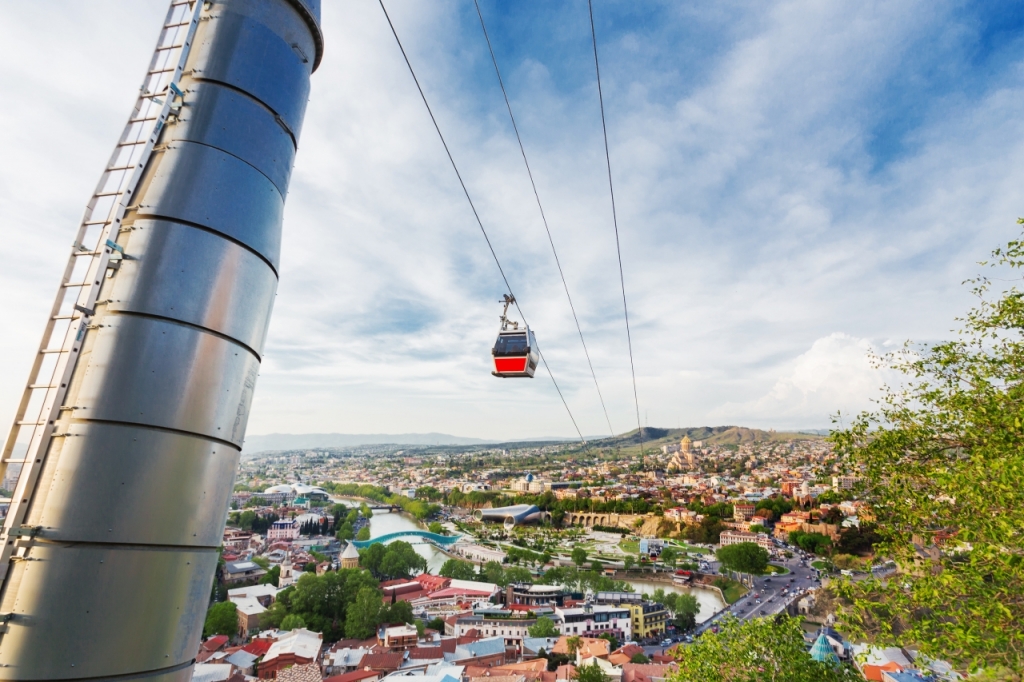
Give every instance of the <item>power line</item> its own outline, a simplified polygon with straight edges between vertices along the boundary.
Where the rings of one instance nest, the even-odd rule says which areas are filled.
[[[481,11],[478,0],[474,0],[475,6],[500,86],[526,169],[555,260],[556,264],[579,335],[609,429],[611,436],[615,435],[596,376],[583,334],[557,253],[535,182],[511,107]]]
[[[423,101],[469,204],[503,280],[510,295],[515,298],[514,294],[495,251],[456,164],[410,61],[382,0],[378,0],[386,19]],[[538,353],[575,428],[582,443],[587,446],[586,440],[583,436],[572,413],[542,352],[537,344]],[[525,324],[528,324],[525,316],[516,299],[516,307]]]
[[[631,336],[626,298],[622,260],[612,175],[606,121],[601,83],[596,36],[592,4],[592,0],[588,0],[588,6],[590,22],[592,33],[592,40],[600,108],[609,187],[619,269],[625,322],[626,327],[635,405],[641,453],[641,463],[643,463],[644,453],[643,431],[640,420],[634,360],[632,351]]]

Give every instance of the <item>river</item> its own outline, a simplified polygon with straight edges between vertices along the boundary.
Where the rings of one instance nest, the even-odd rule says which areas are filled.
[[[698,623],[703,622],[726,606],[724,602],[717,591],[708,589],[690,589],[674,585],[641,580],[627,580],[637,592],[650,594],[660,588],[667,592],[674,592],[679,594],[690,593],[696,596],[700,609],[696,619]],[[426,525],[404,514],[377,510],[370,520],[370,537],[374,538],[405,530],[426,530]],[[416,552],[427,560],[427,570],[435,575],[449,557],[428,543],[412,538],[408,538]],[[357,507],[361,504],[362,500],[347,498],[338,498],[333,501]]]

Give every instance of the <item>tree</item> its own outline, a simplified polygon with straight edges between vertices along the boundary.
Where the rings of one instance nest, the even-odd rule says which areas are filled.
[[[667,566],[674,567],[679,555],[679,550],[675,547],[669,545],[664,547],[660,555],[660,560]]]
[[[278,629],[288,631],[300,628],[305,628],[306,624],[303,618],[297,614],[289,614],[283,618]]]
[[[573,679],[579,682],[607,682],[607,678],[604,672],[598,663],[595,660],[594,663],[578,666],[572,674]]]
[[[545,616],[541,616],[534,625],[527,628],[530,637],[556,637],[560,634],[553,620]]]
[[[604,639],[609,642],[609,650],[613,651],[619,648],[619,641],[617,637],[611,633],[606,632],[599,635],[598,638]]]
[[[413,611],[411,603],[407,601],[396,601],[395,603],[388,605],[382,610],[379,623],[414,623]]]
[[[706,632],[690,646],[679,648],[677,656],[678,670],[668,676],[669,682],[757,682],[775,680],[790,682],[836,682],[855,679],[848,670],[812,660],[805,646],[799,619],[780,617],[753,619],[741,622],[731,617],[719,622],[719,633]]]
[[[623,562],[624,570],[629,572],[635,566],[636,560],[633,556],[629,555],[624,558]]]
[[[204,637],[216,635],[234,635],[238,629],[238,619],[236,611],[236,606],[233,602],[228,601],[212,604],[208,609],[204,625],[203,633]]]
[[[501,580],[498,584],[502,585],[503,587],[513,583],[522,584],[532,584],[533,580],[533,576],[528,569],[521,567],[512,567],[505,569]]]
[[[642,652],[638,652],[631,657],[630,662],[636,664],[648,664],[651,660]]]
[[[363,526],[356,535],[356,540],[361,541],[365,541],[369,540],[371,536],[369,526]]]
[[[575,657],[582,645],[582,641],[581,637],[575,635],[567,638],[566,643],[568,653],[571,657]]]
[[[966,668],[1001,666],[1018,673],[1024,669],[1024,559],[1024,433],[1021,400],[1024,395],[1024,291],[1001,283],[1019,280],[1024,263],[1024,241],[1016,240],[995,251],[988,265],[1010,270],[994,289],[991,280],[983,276],[968,281],[978,302],[960,321],[961,327],[954,339],[928,346],[907,344],[877,361],[902,376],[899,389],[884,388],[875,411],[862,413],[831,436],[837,454],[864,476],[862,494],[880,523],[877,554],[895,560],[902,574],[895,580],[838,581],[836,588],[843,601],[839,616],[843,630],[881,644],[910,641],[924,653]],[[914,547],[942,545],[935,556],[922,561]]]
[[[717,558],[727,570],[743,573],[758,575],[764,574],[767,569],[769,557],[767,550],[752,542],[743,542],[719,548],[716,553]]]
[[[586,563],[587,557],[587,552],[582,546],[575,546],[571,552],[571,559],[578,567],[582,567]]]
[[[475,580],[477,577],[475,567],[471,562],[452,558],[445,561],[439,572],[441,576],[455,579],[468,580]]]
[[[445,535],[445,530],[441,523],[436,521],[428,524],[428,528],[429,532],[439,535]]]
[[[504,569],[500,563],[496,561],[490,561],[482,566],[483,574],[487,581],[500,585],[504,583]]]
[[[258,582],[260,584],[270,584],[277,587],[279,583],[280,573],[281,569],[279,565],[275,565],[263,576],[262,576]]]
[[[436,631],[444,635],[445,629],[445,623],[443,619],[439,617],[435,617],[435,618],[431,620],[426,622],[425,627]]]
[[[410,577],[414,572],[426,570],[426,560],[416,552],[410,543],[402,541],[395,541],[386,546],[386,551],[380,563],[379,570],[382,576],[393,579]]]
[[[381,622],[384,608],[381,592],[377,589],[372,587],[363,587],[358,592],[355,601],[348,609],[345,626],[345,633],[346,637],[357,639],[365,639],[376,633],[377,626]]]
[[[693,594],[678,594],[673,601],[673,610],[675,614],[674,623],[678,630],[685,632],[693,629],[696,625],[696,617],[699,613],[700,609],[699,603]]]

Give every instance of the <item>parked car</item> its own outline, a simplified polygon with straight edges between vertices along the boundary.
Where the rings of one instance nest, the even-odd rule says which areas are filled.
[[[670,639],[666,639],[661,642],[661,646],[668,646],[672,644],[674,640]]]

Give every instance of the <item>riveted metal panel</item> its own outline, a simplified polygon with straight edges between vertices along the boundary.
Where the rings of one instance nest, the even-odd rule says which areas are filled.
[[[211,440],[135,426],[98,423],[71,423],[59,446],[52,448],[41,476],[41,485],[24,524],[41,528],[40,536],[46,540],[209,547],[220,545],[240,450]]]
[[[171,221],[138,219],[132,224],[128,239],[122,238],[125,255],[109,295],[109,310],[137,312],[180,320],[231,337],[258,353],[262,351],[277,286],[277,276],[268,264],[249,250],[214,233]]]
[[[195,78],[221,82],[250,94],[278,114],[297,140],[309,93],[309,78],[317,52],[309,26],[296,9],[287,4],[270,0],[233,0],[213,6],[209,20],[198,29],[186,69]]]
[[[166,550],[130,547],[83,545],[64,546],[36,541],[11,568],[12,577],[21,587],[16,592],[6,591],[1,608],[14,616],[0,640],[0,679],[62,679],[137,674],[189,663],[197,652],[218,554],[216,550]]]
[[[263,174],[247,163],[229,154],[205,145],[184,141],[169,143],[167,150],[156,153],[137,194],[138,203],[129,208],[137,214],[131,217],[158,217],[194,223],[229,236],[259,253],[276,268],[279,261],[283,199],[274,184]]]
[[[241,447],[259,366],[258,360],[245,348],[227,339],[190,327],[158,319],[113,314],[105,316],[89,355],[88,364],[72,413],[74,418],[150,425],[231,442]]]
[[[217,83],[185,79],[180,84],[185,93],[185,104],[178,119],[164,128],[163,141],[190,140],[220,149],[252,165],[266,175],[276,186],[282,195],[286,194],[295,153],[295,144],[290,134],[275,118],[274,113],[254,99]]]

